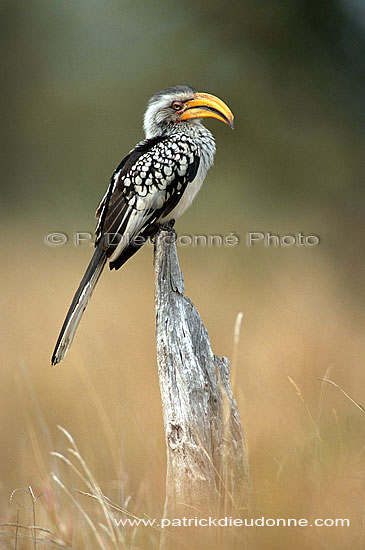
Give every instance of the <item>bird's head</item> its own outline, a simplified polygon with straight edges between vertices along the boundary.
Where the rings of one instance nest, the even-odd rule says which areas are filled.
[[[225,103],[215,96],[205,93],[199,93],[189,86],[174,86],[168,89],[158,92],[149,100],[146,112],[144,118],[144,127],[147,138],[159,136],[175,129],[177,124],[184,123],[189,125],[199,123],[199,119],[206,117],[210,117],[215,118],[227,124],[233,129],[233,114]]]

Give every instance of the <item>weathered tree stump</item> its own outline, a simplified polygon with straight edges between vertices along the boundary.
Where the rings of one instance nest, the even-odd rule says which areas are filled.
[[[221,518],[229,516],[242,517],[247,506],[250,486],[247,451],[237,405],[231,390],[229,360],[213,355],[207,331],[197,310],[189,298],[184,296],[184,280],[179,266],[175,242],[177,234],[169,228],[161,228],[155,239],[155,297],[157,357],[167,451],[166,497],[164,511],[164,518],[205,517]],[[176,539],[166,533],[161,536],[161,550],[176,546]]]

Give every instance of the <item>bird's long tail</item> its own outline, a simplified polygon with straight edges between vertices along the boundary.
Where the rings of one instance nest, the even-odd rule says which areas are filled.
[[[106,253],[100,246],[95,251],[83,277],[75,294],[59,335],[51,360],[52,365],[55,365],[63,359],[72,343],[76,331],[84,311],[106,263]]]

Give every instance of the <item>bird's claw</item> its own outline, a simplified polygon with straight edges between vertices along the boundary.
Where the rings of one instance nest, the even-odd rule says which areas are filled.
[[[176,230],[174,229],[175,219],[173,219],[159,226],[159,232],[162,231],[166,231],[173,235],[177,236]]]
[[[177,234],[174,228],[175,220],[176,219],[173,219],[169,221],[158,225],[158,228],[150,238],[151,242],[154,243],[157,235],[162,231],[166,231],[172,235],[173,235],[175,241],[177,237]]]

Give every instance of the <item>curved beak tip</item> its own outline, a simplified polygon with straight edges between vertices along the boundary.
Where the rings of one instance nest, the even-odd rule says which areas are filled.
[[[200,118],[207,117],[216,118],[228,125],[234,130],[234,115],[226,104],[219,98],[210,94],[204,93],[195,93],[194,98],[186,103],[186,108],[179,120],[186,120],[194,118]]]

